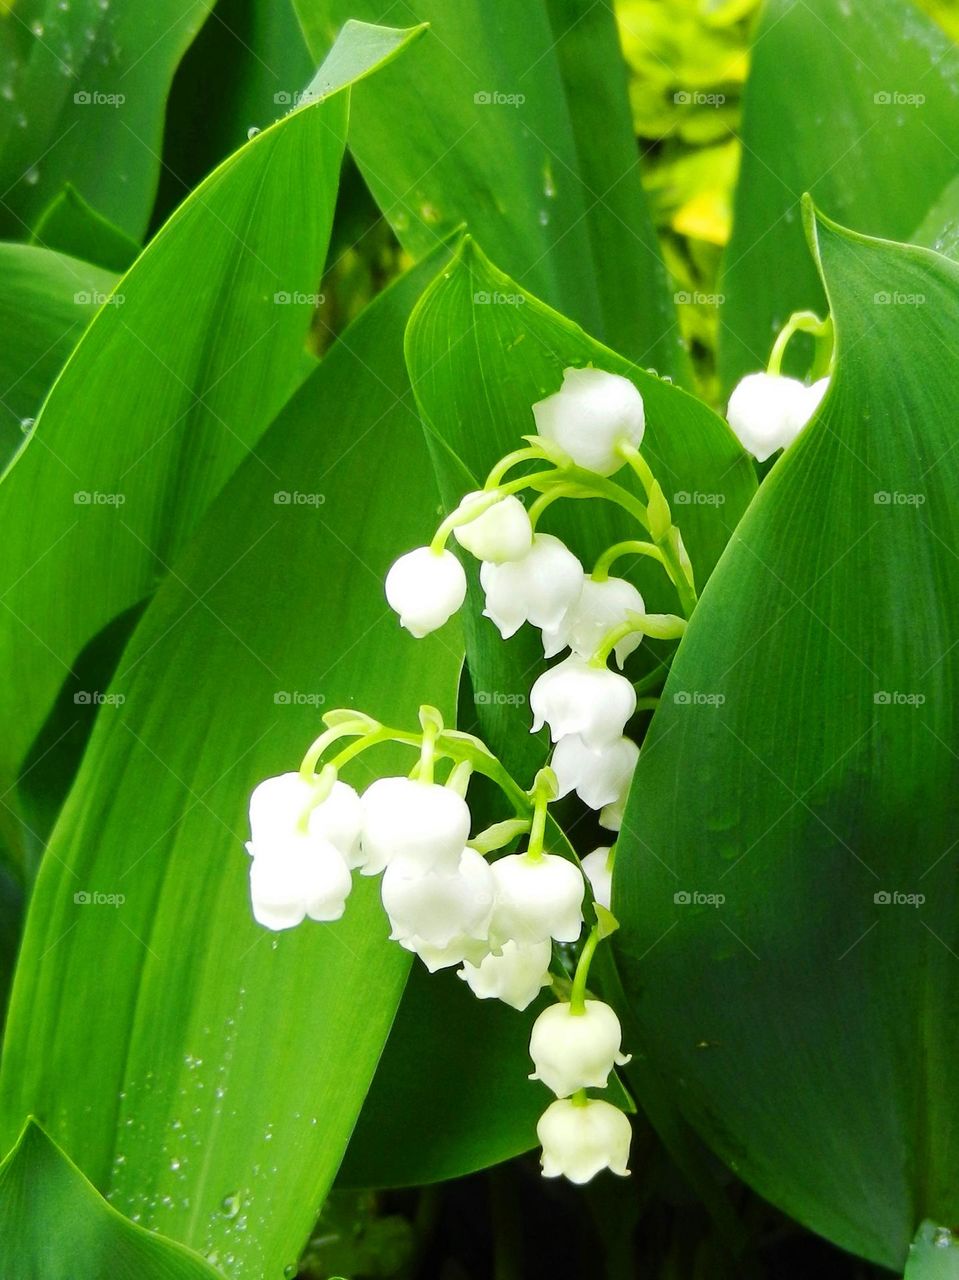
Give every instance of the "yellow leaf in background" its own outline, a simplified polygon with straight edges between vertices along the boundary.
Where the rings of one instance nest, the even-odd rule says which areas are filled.
[[[731,210],[729,192],[721,187],[699,192],[679,208],[672,218],[671,225],[676,234],[722,246],[727,242],[731,228]]]

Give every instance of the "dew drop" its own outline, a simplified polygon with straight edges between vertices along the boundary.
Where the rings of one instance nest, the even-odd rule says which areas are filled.
[[[260,132],[260,128],[256,126],[251,126],[247,132],[247,136],[248,140],[252,139]]]
[[[239,1212],[241,1203],[240,1197],[239,1193],[233,1193],[224,1197],[221,1206],[223,1212],[226,1217],[230,1219],[235,1218]]]

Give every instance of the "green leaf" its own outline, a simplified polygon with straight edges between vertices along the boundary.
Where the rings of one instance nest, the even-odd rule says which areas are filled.
[[[4,87],[0,107],[0,234],[23,238],[49,203],[68,182],[107,219],[137,241],[145,233],[157,185],[166,98],[177,65],[211,8],[208,0],[153,0],[147,8],[133,0],[73,0],[64,7],[59,0],[29,0],[2,8],[0,40],[4,61],[0,74]]]
[[[87,263],[36,247],[0,243],[0,325],[5,336],[0,348],[0,469],[20,446],[57,374],[99,307],[98,299],[110,294],[116,277]]]
[[[100,266],[113,272],[122,273],[128,269],[141,250],[136,242],[102,216],[68,183],[43,212],[31,238],[33,242]]]
[[[151,592],[164,569],[176,558],[206,507],[315,363],[305,348],[333,216],[347,115],[346,86],[398,51],[413,34],[349,23],[317,81],[326,101],[305,105],[257,136],[192,193],[148,247],[99,314],[51,393],[32,440],[0,489],[0,533],[5,551],[0,576],[0,660],[19,669],[19,680],[6,682],[0,710],[7,728],[0,753],[0,777],[12,778],[77,653],[108,621]],[[64,584],[75,584],[66,601]]]
[[[355,705],[381,719],[411,727],[426,696],[452,721],[462,649],[454,629],[417,642],[402,632],[383,598],[383,578],[398,546],[415,539],[436,510],[421,429],[410,404],[401,342],[408,311],[439,263],[433,258],[382,296],[332,350],[212,507],[198,534],[148,608],[125,653],[36,882],[11,1004],[0,1086],[0,1120],[10,1141],[27,1113],[37,1115],[115,1207],[223,1264],[235,1280],[277,1275],[298,1256],[342,1157],[404,988],[410,957],[390,942],[376,881],[358,875],[344,920],[273,935],[253,924],[247,899],[246,802],[257,780],[296,767],[329,708]],[[346,774],[360,786],[375,772],[410,768],[408,749],[361,757]],[[124,895],[120,905],[75,901],[75,894]]]
[[[836,331],[837,370],[819,414],[773,469],[738,529],[693,615],[643,749],[619,846],[612,908],[622,923],[613,943],[650,1059],[678,1089],[684,1112],[723,1159],[773,1204],[850,1251],[900,1271],[919,1221],[954,1222],[959,1217],[954,1015],[959,994],[954,713],[957,698],[954,603],[959,596],[956,419],[959,414],[959,369],[953,340],[959,320],[959,267],[928,251],[864,239],[820,218],[815,236]]]
[[[807,190],[831,216],[866,233],[904,241],[913,231],[956,168],[955,138],[959,129],[959,51],[910,0],[875,0],[857,4],[844,0],[766,0],[754,42],[752,66],[744,97],[743,156],[735,204],[733,229],[720,288],[725,297],[720,335],[720,373],[727,390],[744,374],[764,367],[776,334],[794,310],[823,307],[823,291],[803,241],[798,201]]]
[[[932,205],[910,238],[911,242],[933,250],[954,260],[959,259],[959,176],[949,182]]]
[[[753,469],[726,425],[699,401],[596,342],[575,325],[529,295],[487,260],[471,239],[425,295],[412,318],[407,340],[407,358],[415,393],[432,440],[432,451],[446,508],[451,510],[467,490],[478,488],[497,459],[522,445],[522,436],[535,430],[531,404],[560,387],[564,367],[592,364],[631,378],[645,399],[647,426],[643,450],[664,488],[682,532],[700,584],[707,579],[731,531],[756,488]],[[480,616],[483,607],[474,576],[470,605],[464,622],[476,710],[485,737],[523,785],[528,785],[543,756],[543,744],[530,738],[526,696],[543,656],[540,642],[528,627],[504,645],[492,623]],[[590,568],[593,559],[615,541],[642,536],[642,531],[627,515],[603,502],[557,504],[545,514],[541,527],[564,537]],[[632,574],[652,612],[675,609],[675,593],[657,564],[644,559]]]
[[[925,1221],[921,1226],[910,1248],[904,1280],[955,1280],[959,1275],[959,1245],[950,1229]]]
[[[430,23],[430,33],[409,56],[355,95],[349,144],[369,186],[405,248],[419,257],[464,221],[508,274],[614,347],[675,377],[685,373],[686,360],[640,181],[626,90],[626,78],[611,7],[586,0],[534,0],[518,9],[514,0],[404,0],[390,9],[390,21]],[[309,44],[318,58],[347,15],[376,20],[383,6],[373,0],[294,0]]]
[[[0,1166],[0,1274],[31,1280],[99,1280],[108,1274],[112,1280],[212,1280],[217,1273],[199,1257],[176,1244],[129,1222],[103,1199],[51,1139],[32,1119],[26,1126],[16,1146]]]

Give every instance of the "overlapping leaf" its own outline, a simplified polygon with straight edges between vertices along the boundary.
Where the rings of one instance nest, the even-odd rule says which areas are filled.
[[[5,683],[0,709],[6,729],[0,754],[0,774],[8,785],[79,650],[111,619],[149,593],[183,546],[201,514],[313,364],[304,347],[333,215],[347,116],[346,86],[400,49],[411,34],[351,23],[318,76],[315,100],[258,135],[192,194],[165,226],[104,306],[51,393],[32,439],[0,490],[0,532],[5,550],[0,575],[0,661],[20,677]]]
[[[352,704],[394,723],[415,724],[417,705],[428,698],[452,718],[461,653],[455,630],[417,643],[400,630],[382,595],[382,579],[398,543],[413,539],[436,510],[421,431],[409,402],[401,339],[409,308],[438,264],[433,260],[384,295],[332,351],[213,506],[188,554],[179,560],[129,643],[37,881],[12,1002],[0,1084],[4,1141],[13,1142],[26,1114],[35,1114],[117,1209],[206,1255],[231,1276],[263,1280],[295,1261],[340,1162],[403,990],[410,957],[390,943],[375,881],[358,877],[344,921],[274,936],[252,923],[247,899],[246,798],[256,780],[295,767],[329,707]],[[383,754],[352,777],[410,764],[408,754]]]
[[[817,417],[770,475],[717,567],[680,648],[642,755],[620,844],[613,908],[624,925],[615,942],[650,1059],[678,1084],[685,1112],[728,1163],[790,1215],[853,1252],[900,1270],[920,1221],[956,1221],[959,1119],[953,1083],[959,940],[955,718],[957,687],[955,601],[959,593],[959,454],[956,447],[959,383],[954,337],[959,320],[959,267],[933,253],[860,237],[821,220],[816,237],[838,339],[834,383]]]
[[[799,209],[800,196],[808,190],[829,214],[866,233],[902,240],[910,236],[957,167],[955,139],[959,125],[959,52],[911,0],[867,0],[767,0],[753,44],[752,64],[744,99],[743,154],[735,207],[733,234],[727,251],[721,289],[725,296],[720,337],[720,368],[727,388],[744,373],[764,367],[775,335],[795,309],[823,306],[822,288],[804,247]]]
[[[430,33],[407,58],[356,94],[349,144],[373,193],[405,247],[418,257],[464,221],[491,255],[516,280],[624,354],[676,377],[683,376],[686,362],[641,184],[626,94],[625,73],[610,5],[581,0],[457,0],[404,0],[390,9],[390,22],[430,22]],[[381,20],[381,6],[372,0],[295,0],[309,44],[318,58],[347,16]],[[403,120],[402,130],[383,128],[386,119]]]

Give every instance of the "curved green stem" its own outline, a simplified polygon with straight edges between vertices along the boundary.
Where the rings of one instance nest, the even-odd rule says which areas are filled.
[[[533,804],[533,809],[528,848],[528,857],[534,861],[542,860],[544,849],[548,806],[550,802],[556,798],[557,788],[556,779],[552,769],[546,766],[537,773],[531,795]]]
[[[814,311],[804,310],[793,313],[779,334],[773,346],[767,366],[767,372],[775,376],[780,375],[782,363],[788,344],[795,334],[801,332],[809,334],[816,340],[817,363],[821,352],[827,341],[831,352],[833,327],[831,318],[828,314],[825,319],[820,318]]]
[[[656,560],[665,567],[665,560],[661,549],[655,543],[633,540],[628,540],[614,544],[605,551],[596,561],[591,575],[594,580],[600,582],[607,580],[612,566],[616,560],[630,554],[647,556]]]
[[[599,925],[592,928],[578,960],[570,994],[570,1014],[575,1015],[583,1015],[586,1011],[585,1005],[587,985],[589,970],[600,939]]]
[[[681,638],[686,628],[685,620],[675,615],[650,614],[646,615],[632,614],[628,619],[607,634],[589,661],[589,665],[597,667],[605,666],[610,655],[620,641],[636,633],[658,639],[669,640]]]
[[[623,456],[639,479],[647,496],[649,518],[645,525],[650,531],[656,545],[662,553],[664,567],[677,592],[684,615],[689,618],[697,602],[697,597],[688,563],[684,563],[680,552],[681,542],[677,529],[672,523],[668,505],[660,485],[640,451],[626,441],[619,444],[619,453]]]

